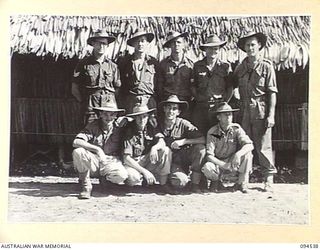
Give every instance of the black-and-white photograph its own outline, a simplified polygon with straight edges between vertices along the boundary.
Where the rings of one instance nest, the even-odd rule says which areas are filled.
[[[9,174],[8,222],[177,223],[243,224],[284,225],[306,225],[310,223],[308,163],[308,131],[310,16],[231,16],[227,15],[153,16],[80,16],[45,15],[10,15],[11,107]]]

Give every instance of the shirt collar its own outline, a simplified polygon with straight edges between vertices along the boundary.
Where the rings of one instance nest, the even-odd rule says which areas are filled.
[[[187,58],[184,52],[181,62],[180,61],[179,65],[182,64],[188,64],[189,63]],[[169,57],[169,61],[174,64],[176,65],[176,63],[174,62],[177,62],[173,60],[171,54]]]
[[[99,121],[99,127],[104,134],[107,134],[111,132],[109,131],[112,131],[114,127],[114,122],[110,125],[112,126],[109,126],[107,130],[104,130],[103,128],[101,119],[97,120]]]
[[[206,67],[207,65],[207,57],[205,57],[198,63],[201,65]],[[215,64],[213,68],[217,67],[215,66],[219,66],[223,63],[222,62],[218,57],[215,62]]]
[[[90,58],[91,61],[94,62],[101,63],[93,56],[95,55],[91,55]],[[104,54],[102,62],[109,62],[109,60]]]
[[[221,128],[220,123],[218,123],[218,131],[219,135],[226,135],[232,133],[232,129],[231,129],[233,124],[231,123],[227,128],[225,131]]]
[[[262,71],[262,64],[263,58],[261,54],[255,63],[254,62],[253,69],[249,63],[249,59],[247,56],[245,59],[245,63],[244,65],[247,71],[255,70],[258,74]]]

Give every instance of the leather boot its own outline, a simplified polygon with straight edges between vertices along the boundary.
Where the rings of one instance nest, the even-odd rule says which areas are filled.
[[[220,180],[216,181],[214,181],[212,180],[210,184],[209,191],[212,192],[213,192],[217,193],[221,191],[224,187]]]

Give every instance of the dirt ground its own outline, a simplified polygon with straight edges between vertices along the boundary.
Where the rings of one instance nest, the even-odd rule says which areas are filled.
[[[216,224],[223,223],[276,224],[307,224],[309,219],[308,198],[308,185],[300,184],[274,184],[274,193],[265,193],[261,191],[262,183],[250,183],[250,193],[244,194],[239,191],[234,192],[194,194],[186,193],[175,195],[161,195],[145,188],[132,188],[128,190],[102,190],[97,179],[93,179],[93,197],[89,200],[79,200],[77,197],[79,189],[76,178],[53,177],[9,177],[8,222],[102,222],[106,223],[117,222],[161,222],[212,223]]]

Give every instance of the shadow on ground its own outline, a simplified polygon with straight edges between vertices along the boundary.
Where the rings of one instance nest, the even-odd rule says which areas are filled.
[[[76,183],[53,183],[31,182],[9,182],[9,188],[11,189],[10,193],[18,195],[21,195],[37,197],[67,197],[78,196],[80,189],[79,185]],[[93,184],[93,188],[92,197],[105,197],[110,195],[119,196],[131,196],[134,194],[146,194],[155,193],[159,195],[164,194],[159,192],[157,188],[151,187],[144,187],[140,186],[132,187],[120,185],[115,185],[108,187],[103,186],[99,184]],[[189,194],[189,192],[180,192],[179,195]]]

